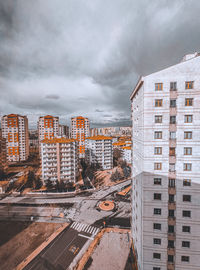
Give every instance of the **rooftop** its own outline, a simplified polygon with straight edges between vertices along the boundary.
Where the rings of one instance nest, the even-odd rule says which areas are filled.
[[[69,143],[77,141],[76,139],[72,139],[62,138],[55,138],[51,139],[45,139],[41,142],[47,144],[62,143]]]
[[[105,136],[101,135],[97,135],[99,136],[88,137],[85,139],[92,140],[112,140],[112,137]]]

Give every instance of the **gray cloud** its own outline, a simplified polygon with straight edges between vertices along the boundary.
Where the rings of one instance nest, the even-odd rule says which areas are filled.
[[[130,104],[129,97],[139,75],[145,75],[180,61],[183,55],[200,50],[200,38],[199,34],[200,24],[200,2],[195,0],[188,1],[184,0],[156,0],[152,1],[146,0],[111,0],[106,2],[99,0],[57,0],[36,0],[32,1],[20,0],[0,0],[0,34],[1,38],[0,45],[0,114],[4,114],[14,112],[28,115],[32,126],[36,122],[38,115],[48,113],[60,116],[63,122],[69,122],[71,116],[82,114],[90,118],[93,125],[106,125],[127,124],[130,118]]]

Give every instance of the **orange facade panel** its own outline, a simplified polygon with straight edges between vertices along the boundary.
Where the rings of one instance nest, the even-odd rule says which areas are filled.
[[[80,146],[79,147],[79,153],[81,154],[85,153],[85,147],[86,146],[82,145]]]

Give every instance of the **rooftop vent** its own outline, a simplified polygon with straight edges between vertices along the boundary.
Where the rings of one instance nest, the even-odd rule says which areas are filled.
[[[182,62],[189,60],[196,57],[200,56],[200,53],[198,52],[196,52],[192,54],[188,54],[183,57]]]

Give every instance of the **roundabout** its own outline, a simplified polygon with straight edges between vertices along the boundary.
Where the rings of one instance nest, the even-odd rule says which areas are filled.
[[[107,201],[102,201],[98,204],[98,208],[103,211],[113,211],[115,208],[115,203],[112,201],[111,201],[105,200]]]

